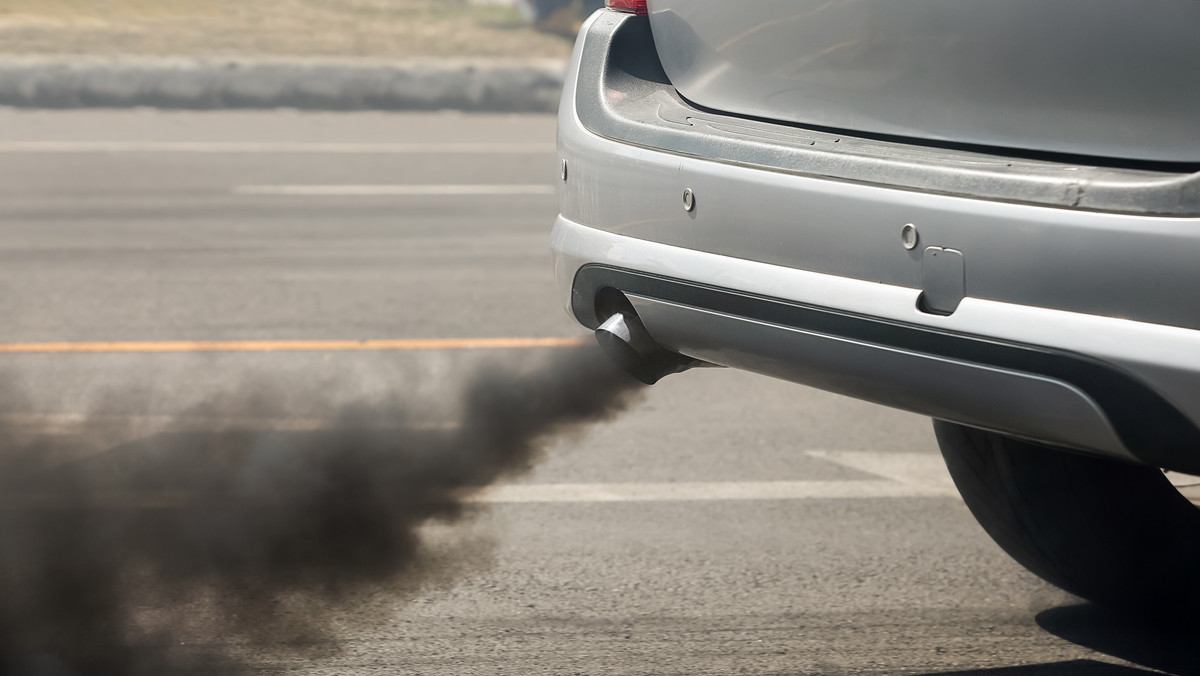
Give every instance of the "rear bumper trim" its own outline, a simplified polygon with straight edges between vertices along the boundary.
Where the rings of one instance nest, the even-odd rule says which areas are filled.
[[[1095,402],[1124,446],[1136,459],[1150,465],[1200,473],[1200,430],[1184,415],[1143,382],[1120,369],[1090,357],[1054,349],[981,338],[725,289],[662,276],[594,264],[582,266],[574,276],[570,307],[578,321],[594,329],[600,323],[592,303],[600,289],[613,288],[630,295],[718,315],[882,349],[896,351],[1065,384]],[[865,392],[845,392],[854,396],[896,405],[895,401],[882,400]],[[813,385],[838,391],[818,381]],[[1122,455],[1109,449],[1109,455]],[[862,382],[883,382],[870,379]]]

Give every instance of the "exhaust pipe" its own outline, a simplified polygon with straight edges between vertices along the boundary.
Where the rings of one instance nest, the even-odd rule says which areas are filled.
[[[597,341],[605,353],[611,358],[627,373],[637,380],[647,385],[652,385],[665,376],[704,364],[698,360],[665,350],[653,339],[638,316],[630,310],[614,312],[595,332]]]

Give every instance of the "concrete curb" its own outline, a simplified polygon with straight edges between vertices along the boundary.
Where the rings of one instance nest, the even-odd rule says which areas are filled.
[[[388,61],[361,59],[225,59],[50,57],[9,57],[0,59],[0,105],[25,108],[146,107],[185,109],[269,108],[284,107],[317,110],[450,110],[507,112],[555,112],[567,65],[563,61],[453,60]]]

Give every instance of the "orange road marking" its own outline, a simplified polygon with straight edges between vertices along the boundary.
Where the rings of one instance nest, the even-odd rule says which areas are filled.
[[[263,352],[286,351],[359,351],[501,349],[573,347],[584,344],[588,338],[485,338],[378,340],[300,340],[206,341],[130,342],[61,342],[0,344],[0,353],[150,353],[183,352]]]

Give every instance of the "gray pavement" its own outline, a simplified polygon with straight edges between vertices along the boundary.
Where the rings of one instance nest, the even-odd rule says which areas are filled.
[[[578,438],[559,440],[514,490],[527,497],[549,485],[602,485],[617,499],[494,499],[462,530],[488,545],[471,557],[464,575],[406,598],[382,588],[371,606],[387,608],[386,621],[347,628],[339,652],[319,658],[279,645],[251,659],[266,671],[365,674],[880,674],[1106,675],[1149,673],[1148,667],[1184,674],[1182,650],[1137,627],[1122,624],[1033,578],[999,551],[946,486],[929,423],[923,418],[744,373],[707,369],[670,377],[651,389],[633,411]],[[554,194],[377,195],[245,194],[244,186],[554,186],[552,117],[353,113],[0,112],[0,343],[70,341],[281,340],[577,336],[582,332],[564,313],[552,282],[546,238],[556,210]],[[0,354],[7,386],[4,414],[29,419],[83,414],[102,404],[108,416],[170,415],[217,393],[268,380],[295,398],[295,416],[326,415],[341,402],[400,391],[418,405],[442,400],[481,362],[524,359],[518,352],[429,350],[370,352],[95,354]],[[779,482],[793,482],[783,497],[755,494]],[[692,486],[689,500],[669,499],[672,485]],[[732,484],[742,493],[721,499],[720,487]],[[354,144],[393,144],[387,153]]]

